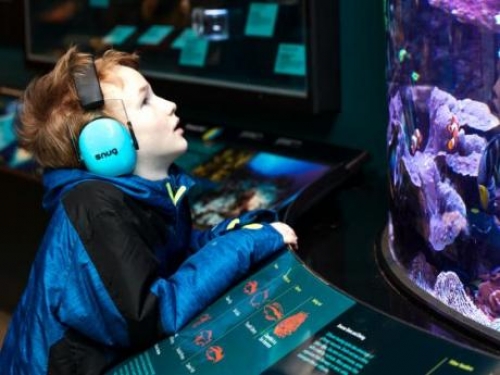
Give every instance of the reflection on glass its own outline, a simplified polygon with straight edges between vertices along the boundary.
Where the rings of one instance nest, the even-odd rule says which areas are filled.
[[[227,9],[205,9],[200,7],[198,8],[194,8],[192,12],[192,26],[198,36],[213,40],[224,40],[229,38],[229,13]]]
[[[99,53],[111,47],[121,50],[139,52],[142,60],[141,67],[146,75],[153,78],[203,83],[263,92],[276,92],[299,97],[307,96],[305,43],[307,39],[305,5],[305,0],[281,0],[261,2],[253,2],[248,0],[41,0],[25,0],[27,58],[31,61],[54,62],[69,45],[77,44],[83,49]]]

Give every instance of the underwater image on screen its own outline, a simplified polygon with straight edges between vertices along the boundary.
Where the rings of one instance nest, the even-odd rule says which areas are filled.
[[[387,67],[389,119],[387,137],[390,194],[389,245],[391,256],[410,281],[439,305],[438,300],[461,316],[469,318],[483,327],[500,331],[500,75],[500,0],[388,0],[386,4],[388,48],[388,63]]]
[[[278,210],[290,203],[305,188],[327,172],[330,166],[326,165],[276,154],[242,148],[235,148],[229,147],[223,149],[208,161],[195,167],[192,172],[197,181],[199,195],[194,192],[192,209],[194,223],[201,227],[209,227],[218,223],[222,220],[239,215],[250,210],[271,208]]]
[[[16,132],[16,128],[19,120],[17,113],[19,102],[17,96],[3,94],[0,87],[0,167],[25,172],[30,175],[34,176],[39,174],[37,165],[34,160],[31,154],[24,149],[19,144]]]
[[[249,132],[219,127],[207,127],[189,124],[185,128],[185,136],[189,143],[188,151],[176,160],[177,165],[188,172],[195,179],[196,183],[189,193],[194,225],[200,228],[207,228],[217,224],[224,219],[231,218],[255,209],[272,209],[278,212],[285,209],[306,189],[334,170],[339,165],[332,161],[326,162],[308,159],[295,148],[293,154],[281,153],[277,150],[267,151],[256,142],[250,144],[241,143],[242,135]],[[321,146],[317,145],[316,150],[320,154]],[[240,142],[233,141],[238,138]]]

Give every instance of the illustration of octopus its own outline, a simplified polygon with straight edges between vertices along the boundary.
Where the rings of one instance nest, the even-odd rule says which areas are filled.
[[[195,337],[194,342],[196,345],[200,346],[204,346],[208,344],[208,343],[212,341],[212,331],[210,330],[203,330]]]
[[[280,303],[276,302],[272,302],[274,303],[267,304],[264,308],[264,316],[266,320],[271,321],[278,321],[282,319],[284,315],[283,307],[282,307]]]
[[[274,329],[274,333],[278,338],[283,338],[292,334],[304,323],[308,316],[308,314],[304,312],[300,312],[285,319],[278,323]]]
[[[206,350],[205,355],[207,359],[208,360],[213,363],[216,363],[220,361],[224,358],[224,352],[221,346],[211,346]]]

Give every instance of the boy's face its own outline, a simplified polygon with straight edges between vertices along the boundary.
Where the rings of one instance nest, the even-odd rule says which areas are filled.
[[[124,103],[128,117],[131,123],[139,145],[138,155],[138,163],[148,163],[152,166],[170,164],[187,149],[187,142],[183,135],[183,130],[179,126],[179,119],[175,114],[176,104],[155,95],[146,79],[137,70],[124,66],[116,66],[113,70],[113,76],[100,84],[102,88],[105,99],[122,99]],[[126,119],[119,118],[122,122]]]

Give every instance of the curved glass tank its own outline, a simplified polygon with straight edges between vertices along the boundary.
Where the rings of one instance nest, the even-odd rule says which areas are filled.
[[[388,42],[387,67],[389,120],[387,132],[387,146],[389,167],[390,211],[385,240],[384,259],[393,275],[429,306],[474,332],[500,343],[500,66],[500,0],[386,0],[386,21]]]

